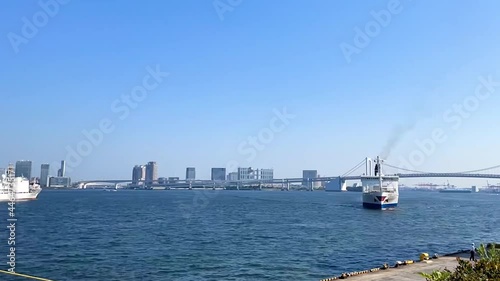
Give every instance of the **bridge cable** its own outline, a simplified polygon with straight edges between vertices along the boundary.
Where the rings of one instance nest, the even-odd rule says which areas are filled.
[[[389,167],[405,171],[410,172],[416,173],[429,174],[433,174],[431,173],[420,171],[412,170],[399,167],[394,166],[386,163],[384,163],[384,165]]]
[[[500,165],[496,165],[498,166],[494,166],[486,168],[475,170],[466,171],[460,172],[447,172],[445,173],[452,174],[467,174],[480,172],[490,170],[497,168],[500,168]],[[399,167],[393,166],[389,164],[385,163],[385,166],[409,172],[425,174],[444,174],[442,173],[428,172],[412,170]]]
[[[352,168],[347,172],[342,175],[342,176],[346,176],[350,174],[356,170],[356,169],[360,168],[363,164],[364,163],[358,163],[357,165]]]
[[[364,164],[366,160],[364,158],[363,160],[347,172],[342,175],[343,176],[349,175],[351,173],[360,167]]]
[[[494,166],[482,169],[468,171],[460,172],[462,174],[474,173],[490,170],[498,168],[500,168],[500,165],[496,165],[498,166]]]

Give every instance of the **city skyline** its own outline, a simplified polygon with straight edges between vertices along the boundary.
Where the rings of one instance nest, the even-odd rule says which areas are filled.
[[[297,178],[309,179],[307,178],[332,177],[336,177],[341,175],[321,175],[318,170],[304,169],[301,171],[301,175],[297,175],[288,177],[274,177],[274,169],[264,168],[238,167],[232,172],[220,167],[212,167],[210,170],[210,177],[204,178],[195,176],[190,179],[203,180],[213,180],[214,172],[216,176],[222,171],[226,172],[223,180],[268,179]],[[463,187],[476,186],[480,188],[484,188],[490,185],[500,184],[496,183],[495,179],[441,178],[420,178],[416,179],[406,178],[401,180],[401,183],[410,186],[436,186],[440,187],[453,186]],[[158,163],[154,161],[150,161],[145,164],[133,165],[131,177],[127,178],[120,178],[120,180],[125,180],[130,179],[131,183],[136,184],[140,181],[146,181],[147,183],[156,182],[178,181],[189,178],[176,175],[169,175],[161,174]],[[42,186],[44,182],[43,177],[48,175],[47,183],[62,186],[68,186],[72,183],[71,176],[60,177],[60,174],[54,175],[51,174],[49,164],[41,164],[40,177],[33,174],[33,169],[31,172],[34,178],[39,178]],[[363,175],[365,167],[362,164],[352,175]],[[196,167],[185,167],[185,175],[187,176],[190,171],[195,172]],[[15,162],[23,165],[27,163],[33,165],[32,161],[28,160],[19,160]],[[65,167],[65,160],[60,161],[60,168],[57,170],[59,174]],[[95,180],[98,178],[85,178],[72,181],[77,182],[81,180]],[[119,178],[101,178],[100,180],[110,180]],[[347,183],[351,185],[359,181],[354,180]],[[317,188],[321,185],[318,181],[314,186]],[[500,174],[500,168],[497,168],[495,173]],[[307,181],[303,181],[302,184],[307,186]],[[222,180],[219,174],[219,178],[214,180]],[[390,175],[394,172],[388,172]]]
[[[225,13],[222,22],[211,3],[159,2],[152,6],[127,3],[118,6],[91,0],[60,7],[60,12],[27,43],[19,45],[17,54],[7,36],[0,43],[5,51],[0,53],[4,75],[0,79],[0,89],[9,104],[22,105],[23,114],[18,114],[19,107],[6,107],[4,114],[15,117],[20,126],[13,126],[11,134],[20,138],[1,138],[0,145],[11,148],[2,153],[2,168],[20,159],[33,160],[33,175],[40,175],[40,164],[49,163],[52,170],[61,159],[66,161],[66,173],[75,179],[96,178],[130,178],[130,166],[156,159],[162,175],[184,177],[185,167],[196,166],[198,178],[210,178],[210,167],[273,167],[276,178],[300,176],[303,169],[317,169],[320,175],[342,175],[365,157],[380,155],[396,165],[407,162],[413,157],[419,157],[415,170],[453,172],[482,168],[499,164],[500,154],[496,142],[500,134],[493,129],[497,123],[497,106],[500,102],[500,63],[495,46],[500,42],[500,20],[495,14],[500,4],[489,0],[477,6],[470,3],[401,1],[396,13],[387,15],[388,2],[342,3],[320,1],[306,5],[259,2],[238,6],[234,11]],[[24,17],[30,18],[41,9],[37,3],[25,4],[9,2],[0,22],[7,32],[22,33]],[[145,96],[132,98],[133,89],[147,89]],[[54,108],[54,114],[39,114],[42,108]],[[59,124],[56,129],[47,134],[48,124]],[[366,26],[378,28],[378,32],[366,32]],[[95,15],[95,20],[89,23],[87,13]],[[274,13],[283,14],[279,21],[275,21]],[[137,25],[130,25],[130,16],[135,18]],[[116,40],[105,40],[111,33]],[[92,42],[103,42],[97,48]]]

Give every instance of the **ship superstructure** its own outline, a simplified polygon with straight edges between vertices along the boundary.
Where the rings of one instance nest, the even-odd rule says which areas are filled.
[[[5,172],[5,174],[1,175],[0,182],[0,202],[7,201],[19,201],[32,200],[36,199],[41,191],[40,185],[36,183],[30,183],[29,179],[22,177],[15,177],[14,169],[13,165],[9,165],[9,166]]]
[[[378,156],[375,161],[368,158],[366,162],[366,174],[361,177],[361,180],[363,188],[363,207],[371,209],[379,209],[383,210],[390,209],[397,207],[399,196],[399,177],[394,175],[384,175],[382,168],[382,160]]]

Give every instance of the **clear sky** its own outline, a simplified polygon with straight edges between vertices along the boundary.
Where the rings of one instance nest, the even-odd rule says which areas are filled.
[[[68,158],[70,166],[68,175],[74,179],[130,178],[133,165],[154,161],[158,163],[160,176],[184,176],[186,166],[196,166],[198,178],[210,178],[210,168],[236,165],[275,169],[275,177],[300,177],[302,169],[317,169],[321,175],[341,175],[365,157],[383,154],[391,164],[398,165],[413,157],[412,169],[428,171],[462,171],[500,164],[499,132],[500,76],[500,22],[498,1],[341,1],[319,0],[311,1],[213,0],[154,1],[42,0],[5,2],[0,13],[0,89],[4,127],[1,139],[1,166],[22,159],[32,159],[36,176],[41,163],[53,163]],[[442,129],[422,160],[416,141],[431,137],[435,128]],[[84,131],[102,132],[102,137],[90,142]],[[453,105],[466,103],[461,113]],[[481,84],[480,77],[494,82]],[[257,141],[245,143],[249,138],[256,137]]]

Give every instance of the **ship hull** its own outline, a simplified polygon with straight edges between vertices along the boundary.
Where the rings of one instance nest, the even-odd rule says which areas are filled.
[[[399,197],[397,193],[389,192],[372,192],[368,193],[363,193],[363,207],[369,209],[385,210],[389,209],[393,209],[397,207]]]
[[[13,195],[15,199],[14,201],[23,201],[36,200],[38,196],[41,191],[41,189],[40,189],[33,192],[27,193],[14,193]],[[11,197],[12,197],[11,194],[7,193],[3,193],[1,194],[0,195],[0,202],[2,202],[13,201]]]
[[[392,209],[393,209],[397,207],[397,203],[383,204],[369,203],[363,202],[363,207],[367,209],[383,210]]]

